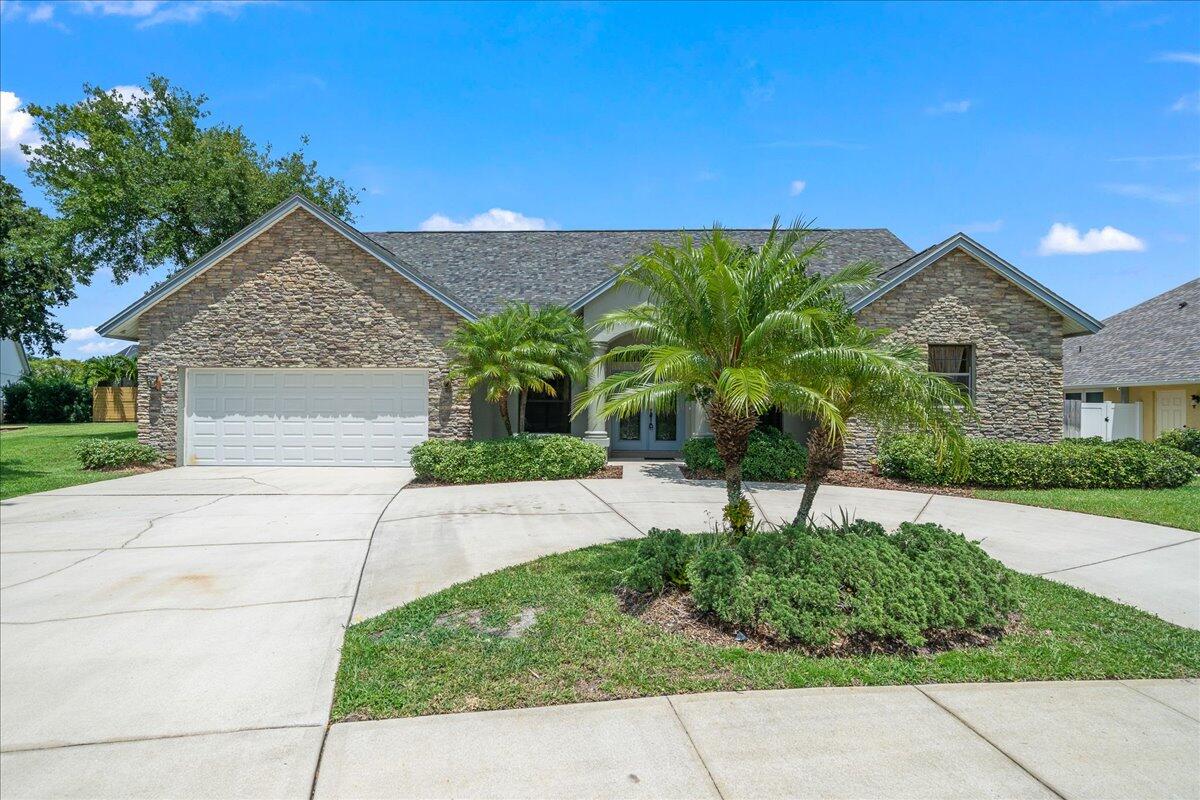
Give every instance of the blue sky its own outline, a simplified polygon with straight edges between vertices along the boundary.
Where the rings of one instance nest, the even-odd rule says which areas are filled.
[[[209,98],[214,119],[243,126],[256,141],[292,149],[306,133],[322,170],[363,189],[356,224],[365,231],[454,225],[600,228],[767,225],[774,215],[811,217],[825,227],[888,227],[918,250],[962,229],[1095,316],[1104,317],[1200,274],[1200,3],[657,5],[452,5],[321,3],[3,2],[0,27],[0,90],[5,91],[0,168],[36,204],[43,202],[25,178],[15,143],[26,138],[19,104],[77,100],[83,82],[114,87],[136,85],[153,71]],[[76,335],[61,351],[72,356],[109,352],[117,346],[87,332],[141,294],[161,273],[116,286],[99,275],[59,317]]]

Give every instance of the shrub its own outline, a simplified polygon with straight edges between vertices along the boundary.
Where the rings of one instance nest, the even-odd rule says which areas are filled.
[[[804,473],[807,456],[805,447],[774,427],[760,427],[751,432],[747,453],[742,465],[743,479],[754,481],[785,481],[799,479]],[[724,463],[717,453],[714,437],[707,436],[694,438],[685,442],[682,449],[683,458],[688,469],[724,473]]]
[[[64,375],[52,373],[29,374],[3,388],[5,418],[14,422],[41,423],[82,422],[90,421],[92,413],[92,402],[91,391],[87,386],[73,381]]]
[[[1096,439],[1067,440],[1051,444],[1042,444],[973,439],[968,441],[968,468],[965,476],[955,479],[948,464],[938,464],[932,442],[926,437],[918,435],[893,435],[881,442],[879,454],[880,469],[887,476],[930,484],[963,483],[980,486],[1004,488],[1162,488],[1185,485],[1195,476],[1197,460],[1181,450],[1129,439],[1106,443]]]
[[[735,545],[705,549],[693,558],[687,569],[695,604],[725,621],[781,642],[817,649],[846,646],[919,648],[927,644],[931,636],[969,631],[991,631],[1004,628],[1017,604],[1007,569],[961,535],[932,524],[904,523],[895,534],[889,534],[877,523],[858,521],[846,525],[825,527],[792,526],[749,535]]]
[[[418,478],[456,484],[532,480],[547,480],[577,478],[594,473],[603,467],[608,459],[605,449],[599,445],[566,435],[519,436],[502,439],[473,441],[430,439],[411,449],[411,464]]]
[[[1165,431],[1156,439],[1156,444],[1175,448],[1200,458],[1200,429],[1190,428],[1181,428]]]
[[[159,462],[162,456],[155,448],[132,441],[116,440],[99,438],[83,439],[77,446],[77,453],[84,469],[110,469],[135,465],[154,464]]]

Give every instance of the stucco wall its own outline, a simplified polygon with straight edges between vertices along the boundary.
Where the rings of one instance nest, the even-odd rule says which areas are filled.
[[[1061,352],[1062,320],[1058,314],[964,252],[953,251],[859,312],[858,319],[864,326],[890,328],[894,337],[922,346],[933,344],[973,344],[975,353],[975,406],[980,419],[968,426],[968,434],[992,438],[1036,442],[1051,442],[1061,438],[1062,378]],[[858,424],[846,446],[846,466],[868,468],[876,452],[874,432]]]
[[[1181,384],[1177,385],[1148,386],[1127,388],[1128,398],[1125,402],[1142,402],[1142,439],[1149,442],[1156,438],[1156,413],[1157,392],[1165,390],[1184,390],[1185,396],[1186,427],[1200,429],[1200,405],[1193,405],[1191,398],[1200,395],[1200,384]],[[1123,402],[1121,389],[1117,388],[1104,389],[1104,400],[1111,402]]]
[[[470,401],[450,388],[446,379],[447,356],[442,346],[461,318],[454,312],[300,208],[146,312],[139,321],[139,371],[142,387],[138,397],[139,439],[174,457],[178,441],[183,370],[192,367],[268,368],[423,368],[429,370],[429,435],[467,437],[471,435]],[[154,375],[161,378],[161,389],[154,388]]]

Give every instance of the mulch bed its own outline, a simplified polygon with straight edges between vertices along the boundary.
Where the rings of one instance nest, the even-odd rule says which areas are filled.
[[[490,483],[498,483],[521,482],[519,481],[490,481],[471,483],[455,483],[439,481],[434,479],[427,479],[417,478],[410,482],[404,489],[417,488],[426,488],[452,486],[479,485]],[[597,472],[584,476],[579,479],[621,479],[623,475],[623,466],[619,465],[607,464]]]
[[[974,497],[974,492],[970,487],[927,485],[909,482],[867,472],[854,470],[831,470],[824,480],[824,484],[843,486],[917,492],[927,494],[937,494],[964,497]],[[724,474],[711,470],[692,470],[681,466],[682,475],[689,480],[724,480]],[[802,484],[802,479],[780,481],[768,481],[777,483]]]
[[[724,622],[711,613],[700,611],[695,605],[689,592],[670,590],[659,595],[637,592],[619,586],[614,592],[621,611],[666,632],[679,635],[691,640],[718,647],[734,647],[754,651],[792,651],[810,657],[841,657],[888,654],[924,655],[964,648],[990,646],[1002,637],[1019,629],[1021,622],[1019,615],[1010,616],[1008,627],[981,631],[961,630],[931,631],[924,633],[928,643],[922,648],[914,648],[902,642],[859,637],[846,639],[824,648],[809,648],[777,642],[764,631],[743,630]]]

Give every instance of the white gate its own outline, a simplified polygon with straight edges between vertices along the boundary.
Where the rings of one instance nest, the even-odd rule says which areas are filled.
[[[1128,438],[1141,438],[1141,427],[1142,415],[1140,402],[1129,403],[1100,402],[1096,403],[1080,403],[1079,431],[1077,435],[1084,438],[1098,437],[1106,441]]]

